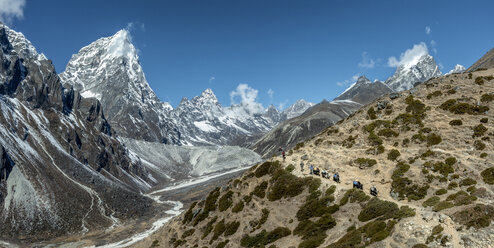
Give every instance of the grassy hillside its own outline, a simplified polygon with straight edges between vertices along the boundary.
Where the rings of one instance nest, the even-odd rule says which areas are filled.
[[[456,74],[430,80],[391,99],[387,96],[382,97],[330,128],[290,150],[285,162],[275,158],[251,168],[240,177],[211,192],[206,199],[193,203],[183,214],[138,246],[145,247],[367,247],[488,247],[494,243],[494,229],[491,223],[494,219],[494,154],[493,150],[494,128],[494,68],[470,73]],[[331,180],[308,174],[308,163],[331,172],[338,171],[342,182],[337,184]],[[351,189],[354,178],[363,183],[364,191]],[[378,197],[371,197],[368,190],[374,184],[379,191]],[[298,165],[302,161],[306,164],[303,172]]]

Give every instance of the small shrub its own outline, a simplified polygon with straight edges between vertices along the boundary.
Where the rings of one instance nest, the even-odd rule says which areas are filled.
[[[460,191],[456,193],[450,195],[445,199],[448,201],[453,201],[454,205],[456,206],[467,205],[472,203],[478,198],[474,196],[471,196],[467,193],[464,191]]]
[[[430,146],[436,145],[442,142],[442,138],[438,134],[432,133],[428,135],[427,136],[426,141],[427,139],[427,145]]]
[[[467,192],[471,195],[475,193],[478,189],[474,186],[471,186],[467,188]]]
[[[485,102],[486,103],[490,102],[494,100],[494,94],[483,94],[481,97],[481,102]]]
[[[444,176],[448,176],[449,174],[454,173],[454,169],[452,165],[450,164],[445,163],[441,162],[436,162],[435,164],[434,162],[432,169],[434,172],[438,172],[442,175]]]
[[[458,183],[456,182],[450,182],[448,186],[448,190],[449,188],[450,190],[458,187]]]
[[[445,189],[440,189],[436,191],[435,194],[438,195],[443,195],[447,193],[447,190]]]
[[[182,223],[185,224],[191,221],[193,217],[193,210],[196,205],[197,205],[197,201],[195,202],[193,202],[187,211],[184,215],[184,219],[183,219]]]
[[[291,173],[295,168],[296,167],[292,164],[290,164],[284,169],[288,172]]]
[[[384,216],[383,218],[385,219],[392,218],[399,210],[399,209],[396,203],[380,200],[377,198],[372,198],[361,211],[358,217],[359,221],[365,222],[375,218],[377,217]]]
[[[442,201],[440,202],[433,207],[433,211],[438,212],[443,210],[446,209],[454,207],[454,204],[450,202],[446,201]]]
[[[367,112],[368,116],[369,119],[373,120],[377,118],[376,112],[374,108],[372,107],[370,107]]]
[[[297,143],[295,147],[292,149],[297,150],[298,150],[303,147],[304,147],[304,142],[299,142],[301,143]]]
[[[403,139],[402,144],[403,147],[409,146],[407,145],[410,143],[410,139],[407,138]]]
[[[281,238],[287,236],[291,234],[291,232],[288,228],[284,227],[278,227],[276,228],[270,232],[266,232],[266,230],[262,230],[261,232],[254,236],[253,237],[246,235],[243,236],[240,242],[240,245],[244,247],[265,247],[265,245],[272,243]]]
[[[433,98],[434,97],[442,96],[442,92],[440,91],[434,91],[434,92],[427,95],[426,98],[429,99]]]
[[[213,229],[213,225],[217,220],[217,216],[216,216],[207,223],[205,228],[201,239],[202,239],[206,238]]]
[[[264,208],[263,207],[262,212],[261,218],[260,218],[256,227],[256,229],[259,229],[267,220],[269,216],[270,211],[268,209]]]
[[[484,152],[485,153],[481,153],[480,156],[482,158],[484,158],[488,156],[488,154]]]
[[[483,125],[481,124],[478,125],[473,128],[473,130],[474,132],[472,137],[479,137],[483,136],[488,129]]]
[[[234,193],[230,190],[226,193],[219,199],[218,204],[218,208],[220,212],[222,212],[228,209],[233,203],[232,198],[233,194]]]
[[[364,168],[371,167],[377,164],[377,161],[375,159],[363,158],[358,158],[353,162],[356,164],[361,168]]]
[[[397,137],[399,134],[395,131],[389,128],[384,128],[386,129],[381,129],[378,133],[379,136],[390,137]]]
[[[462,121],[463,120],[456,119],[454,120],[452,120],[448,123],[452,126],[461,126],[463,124]]]
[[[229,242],[228,238],[227,240],[225,240],[221,242],[219,242],[215,248],[224,248]]]
[[[401,206],[399,210],[393,217],[395,219],[400,219],[405,218],[412,217],[416,215],[415,209],[413,209],[407,206]]]
[[[482,77],[476,77],[475,79],[475,83],[479,85],[483,85],[484,83],[484,81]]]
[[[370,196],[366,195],[363,191],[357,190],[353,188],[354,189],[347,190],[345,193],[345,194],[340,201],[340,206],[344,206],[349,200],[352,203],[357,202],[361,203],[362,202],[368,201],[370,198]]]
[[[434,196],[427,199],[427,200],[422,203],[423,207],[425,207],[434,206],[440,202],[440,198],[438,196]]]
[[[388,153],[387,159],[393,161],[395,161],[401,154],[398,150],[394,149],[392,150]]]
[[[184,238],[191,236],[195,231],[195,229],[191,228],[193,229],[190,229],[186,231],[182,234],[182,239],[186,239]]]
[[[477,150],[484,150],[486,146],[484,143],[478,140],[476,140],[473,145],[475,146],[473,147]]]
[[[475,206],[467,208],[453,214],[453,219],[460,224],[464,225],[468,228],[473,227],[477,229],[484,228],[488,227],[494,219],[494,207],[489,205],[477,204]]]
[[[226,229],[226,227],[224,219],[221,220],[221,221],[216,224],[213,230],[213,236],[210,241],[210,243],[211,245],[213,241],[217,240],[217,238],[223,234]]]
[[[383,144],[383,140],[373,132],[371,132],[368,137],[368,140],[372,146],[376,146],[381,145]]]
[[[468,73],[468,78],[471,79],[472,79],[472,73]]]
[[[227,236],[233,235],[237,231],[239,226],[240,226],[240,222],[236,221],[233,221],[233,222],[226,224],[224,235]]]
[[[494,184],[494,167],[490,167],[481,172],[481,176],[483,177],[483,181],[487,184],[491,184],[490,185]]]
[[[468,186],[477,184],[477,181],[471,178],[466,178],[462,180],[459,185],[462,186]]]
[[[455,94],[457,91],[455,89],[451,89],[447,91],[447,94],[452,95],[450,94]]]
[[[279,169],[280,165],[278,161],[273,162],[267,161],[260,165],[259,165],[255,171],[255,176],[258,178],[268,174],[271,174],[278,169]]]
[[[435,154],[432,150],[427,150],[427,151],[420,155],[420,156],[422,159],[432,156],[436,155]]]
[[[484,118],[483,118],[479,121],[482,123],[488,123],[488,118],[486,117]]]
[[[216,202],[218,198],[220,195],[220,189],[221,188],[217,187],[208,195],[205,201],[204,208],[201,213],[197,215],[194,221],[194,226],[198,224],[200,222],[205,219],[209,216],[209,212],[217,210],[216,209]]]
[[[241,212],[243,210],[244,206],[244,201],[242,201],[238,202],[232,209],[232,212],[235,213]]]
[[[448,165],[450,165],[450,166],[455,164],[457,161],[458,160],[454,157],[449,157],[445,159],[445,163]]]

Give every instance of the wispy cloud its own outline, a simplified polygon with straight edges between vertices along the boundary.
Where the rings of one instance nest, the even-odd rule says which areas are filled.
[[[239,84],[235,90],[230,92],[231,104],[237,104],[236,99],[240,98],[240,102],[239,102],[244,108],[246,110],[251,114],[260,113],[264,111],[264,108],[261,103],[257,102],[256,101],[258,93],[258,90],[254,89],[247,84]]]
[[[402,65],[406,66],[410,64],[416,63],[419,58],[425,54],[428,54],[428,50],[427,46],[424,42],[420,42],[422,43],[416,44],[410,49],[407,49],[405,52],[401,53],[399,60],[395,57],[393,56],[388,58],[388,66],[391,67],[397,67]]]
[[[211,78],[210,76],[209,83],[211,84],[215,79],[215,78],[213,75]]]
[[[14,18],[18,18],[20,19],[24,17],[23,10],[24,7],[26,2],[25,0],[0,0],[0,21],[7,22],[7,23],[11,22]]]
[[[425,28],[425,32],[426,34],[430,34],[432,31],[430,27],[431,26],[426,26]]]
[[[372,59],[369,57],[368,53],[364,51],[362,54],[362,61],[358,63],[359,68],[360,67],[367,68],[374,68],[376,64],[376,62]]]
[[[437,50],[436,45],[437,47],[437,42],[435,40],[431,40],[430,43],[431,46],[434,53],[435,54],[437,54]]]
[[[357,81],[360,75],[358,74],[353,75],[350,79],[345,79],[347,80],[337,82],[336,84],[341,87],[342,86],[348,85]]]
[[[274,91],[272,89],[268,89],[267,93],[270,98],[272,99],[274,94]]]
[[[134,30],[138,29],[143,32],[145,31],[145,24],[140,22],[131,22],[127,23],[127,24],[125,29],[130,32],[134,31]]]
[[[284,100],[286,101],[281,102],[278,104],[278,108],[280,111],[284,110],[284,109],[286,106],[288,102],[288,100]]]

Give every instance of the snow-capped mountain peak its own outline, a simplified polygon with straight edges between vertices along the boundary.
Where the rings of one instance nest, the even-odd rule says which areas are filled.
[[[419,56],[416,56],[405,64],[399,65],[396,70],[393,76],[387,79],[385,83],[392,89],[395,91],[400,91],[407,90],[413,88],[414,84],[418,82],[423,82],[433,77],[436,77],[442,75],[433,57],[426,53]]]
[[[454,68],[444,75],[447,75],[457,73],[461,73],[465,71],[466,69],[465,67],[459,64],[457,64]]]
[[[297,101],[292,105],[285,109],[282,113],[286,115],[288,119],[290,119],[298,116],[302,114],[309,108],[315,105],[313,104],[315,103],[305,101],[304,99],[301,99]]]
[[[0,26],[4,27],[9,40],[13,48],[19,56],[20,58],[27,59],[32,59],[38,61],[47,60],[46,56],[42,53],[38,53],[36,49],[28,39],[20,32],[15,31],[11,29],[7,26],[0,22]]]
[[[128,31],[124,29],[123,29],[119,31],[114,35],[110,37],[109,38],[109,42],[107,46],[107,55],[113,57],[125,57],[129,59],[131,59],[137,57],[137,53],[135,48],[131,42],[131,40],[130,35]]]

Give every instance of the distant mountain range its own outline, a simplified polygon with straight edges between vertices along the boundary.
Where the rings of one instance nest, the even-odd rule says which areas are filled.
[[[130,41],[129,35],[126,30],[121,30],[112,36],[102,38],[81,49],[77,54],[73,55],[64,72],[59,75],[62,81],[80,91],[83,97],[94,97],[101,101],[107,118],[119,136],[168,144],[185,145],[227,145],[240,136],[248,136],[266,132],[284,120],[300,115],[313,104],[302,100],[289,107],[282,113],[272,106],[262,112],[251,112],[248,107],[241,104],[227,107],[221,106],[212,90],[207,88],[202,94],[191,99],[183,98],[177,108],[173,109],[169,103],[160,101],[150,87],[143,73],[136,50]]]

